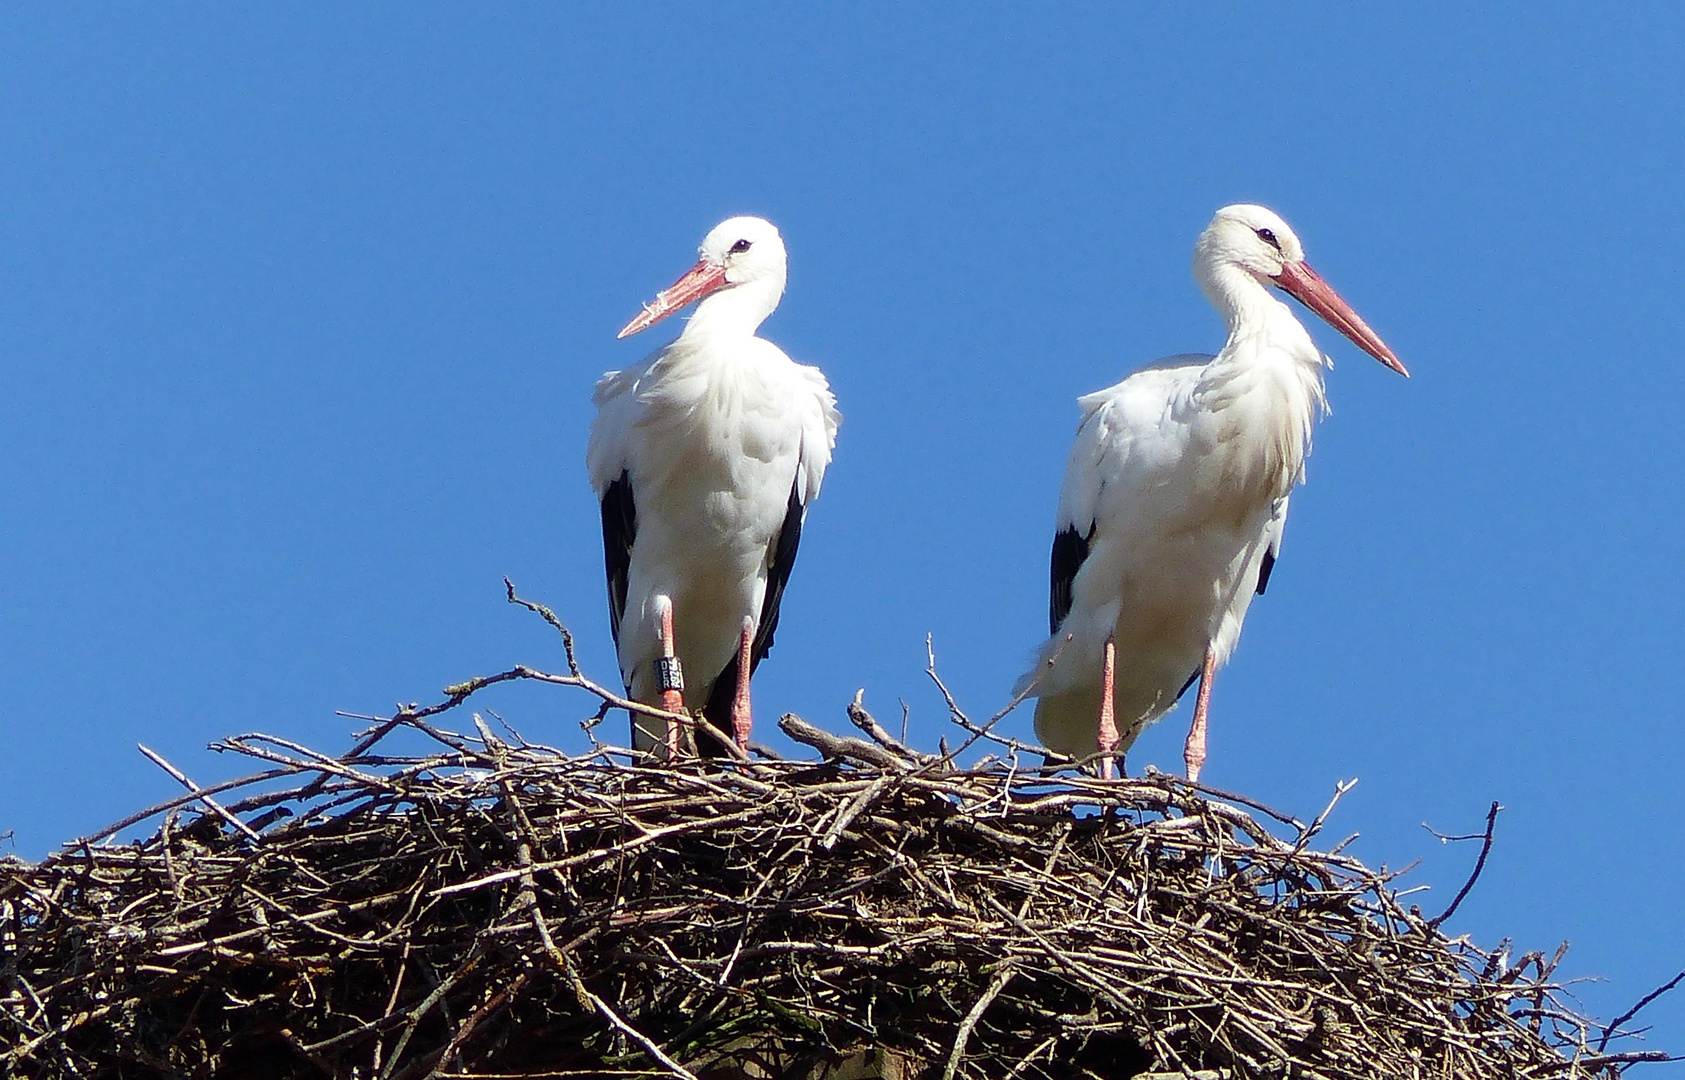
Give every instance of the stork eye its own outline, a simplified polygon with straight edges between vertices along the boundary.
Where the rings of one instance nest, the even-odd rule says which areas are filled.
[[[1269,244],[1279,253],[1283,250],[1274,232],[1267,228],[1261,228],[1256,230],[1256,235]]]
[[[748,251],[751,246],[751,241],[744,239],[740,239],[731,246],[728,252],[730,254],[739,254]]]

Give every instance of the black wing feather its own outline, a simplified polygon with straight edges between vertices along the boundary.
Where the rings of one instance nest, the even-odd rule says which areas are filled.
[[[780,613],[781,600],[795,561],[804,518],[804,507],[800,498],[801,471],[798,467],[796,481],[792,486],[786,516],[776,539],[768,571],[767,585],[755,638],[751,646],[750,678],[772,647]],[[730,732],[732,705],[738,678],[739,661],[736,653],[715,681],[703,711],[710,723],[722,732]],[[699,751],[706,756],[717,756],[722,751],[709,740]]]
[[[1255,592],[1258,595],[1264,595],[1275,564],[1277,560],[1274,551],[1267,549],[1262,560]]]
[[[1092,525],[1086,536],[1078,533],[1074,527],[1068,527],[1055,536],[1051,551],[1050,629],[1050,634],[1056,634],[1073,605],[1072,588],[1075,577],[1088,556],[1094,529]]]
[[[632,548],[635,541],[637,528],[635,503],[629,474],[623,470],[622,476],[609,485],[602,498],[601,511],[611,633],[618,648],[620,623],[626,606]]]

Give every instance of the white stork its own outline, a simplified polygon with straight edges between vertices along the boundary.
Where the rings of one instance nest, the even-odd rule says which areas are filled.
[[[786,283],[786,252],[776,227],[757,217],[734,217],[715,227],[702,242],[699,261],[620,332],[621,339],[645,329],[693,301],[700,301],[680,337],[625,370],[605,374],[597,384],[587,460],[590,481],[601,502],[611,627],[628,696],[643,703],[699,712],[746,750],[750,726],[749,681],[770,648],[808,505],[819,492],[841,419],[820,369],[793,362],[776,346],[756,336],[757,328],[777,307]],[[634,748],[676,755],[689,742],[662,720],[633,715]],[[697,750],[718,755],[717,740],[703,739]]]
[[[1303,478],[1314,422],[1326,409],[1322,352],[1271,285],[1291,295],[1393,371],[1409,374],[1391,350],[1305,261],[1300,241],[1280,217],[1259,205],[1231,205],[1220,210],[1196,242],[1193,276],[1227,323],[1228,340],[1216,356],[1184,354],[1150,363],[1116,385],[1078,399],[1082,417],[1064,477],[1051,560],[1050,636],[1018,689],[1038,697],[1034,727],[1046,747],[1073,756],[1099,751],[1104,777],[1145,727],[1168,712],[1197,678],[1201,684],[1185,749],[1187,776],[1196,781],[1203,762],[1211,683],[1236,644],[1251,598],[1264,592],[1280,548],[1290,492]]]

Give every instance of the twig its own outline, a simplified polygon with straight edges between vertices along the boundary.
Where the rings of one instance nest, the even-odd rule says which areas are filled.
[[[826,850],[832,850],[837,840],[858,815],[868,809],[897,778],[892,774],[886,773],[875,780],[852,800],[840,807],[833,822],[820,840],[820,847]]]
[[[1634,1006],[1604,1027],[1603,1032],[1596,1049],[1600,1054],[1604,1051],[1615,1032],[1624,1024],[1631,1020],[1644,1008],[1653,1001],[1672,990],[1685,979],[1685,970],[1681,972],[1666,983],[1642,997]]]
[[[551,955],[560,967],[582,1005],[595,1010],[617,1029],[638,1044],[655,1061],[671,1073],[686,1080],[698,1080],[695,1074],[667,1055],[658,1044],[622,1018],[599,996],[586,987],[572,963],[564,953],[557,951]]]
[[[983,1014],[1015,976],[1018,970],[1015,964],[1008,962],[997,970],[986,988],[963,1019],[959,1026],[941,1080],[952,1080],[963,1057],[966,1045],[973,1031]]]
[[[854,725],[887,750],[899,756],[915,761],[922,761],[931,757],[912,749],[900,740],[889,734],[863,705],[864,688],[860,688],[856,693],[846,710],[849,719]]]
[[[1475,884],[1482,871],[1492,846],[1496,818],[1502,807],[1495,800],[1488,811],[1482,848],[1472,872],[1468,879],[1444,912],[1427,922],[1427,927],[1435,930],[1453,914]]]
[[[1041,671],[988,720],[980,725],[971,720],[958,704],[956,699],[937,672],[933,646],[933,635],[927,634],[927,674],[942,695],[949,712],[950,721],[969,733],[969,737],[958,747],[949,751],[945,746],[936,761],[943,764],[950,763],[979,740],[987,739],[1016,753],[1031,753],[1050,758],[1059,756],[1041,746],[994,734],[993,728],[1033,694],[1041,675]],[[1062,644],[1051,660],[1055,660],[1066,645]]]
[[[565,658],[570,674],[575,677],[581,677],[581,671],[576,658],[574,640],[570,631],[548,606],[523,599],[516,594],[515,587],[509,577],[505,576],[503,580],[505,585],[507,601],[525,608],[538,614],[559,633],[563,642]]]
[[[150,818],[193,802],[202,802],[205,796],[249,786],[255,786],[283,777],[297,774],[300,770],[292,768],[279,768],[194,789],[187,794],[157,803],[129,815],[87,836],[88,840],[95,844],[101,844],[123,830]]]
[[[380,1080],[390,1080],[400,1061],[403,1053],[423,1017],[442,1001],[459,980],[469,974],[478,964],[483,954],[476,952],[463,966],[443,979],[409,1014],[405,1026],[396,1043],[386,1066],[380,1075]]]
[[[1308,827],[1303,828],[1292,850],[1293,855],[1299,854],[1313,837],[1320,833],[1326,822],[1343,796],[1357,785],[1359,781],[1355,778],[1349,781],[1337,781],[1335,792],[1321,813],[1316,816]]]
[[[783,715],[777,724],[790,738],[813,747],[827,758],[852,760],[873,766],[904,772],[912,767],[911,763],[902,760],[879,746],[856,738],[832,735],[791,713]]]
[[[428,1080],[432,1080],[450,1066],[467,1042],[489,1017],[495,1013],[522,990],[531,977],[531,972],[521,972],[511,983],[499,989],[470,1017],[462,1023],[440,1055],[434,1067],[428,1074]]]
[[[192,792],[196,798],[254,842],[262,843],[262,837],[224,807],[179,770],[172,765],[159,754],[143,744],[136,744],[141,753]]]
[[[1685,1057],[1675,1056],[1660,1050],[1648,1050],[1598,1055],[1576,1059],[1573,1063],[1583,1069],[1593,1070],[1616,1064],[1661,1063],[1685,1060]]]

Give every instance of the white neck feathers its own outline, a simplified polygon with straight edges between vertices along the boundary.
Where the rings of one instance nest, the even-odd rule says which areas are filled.
[[[703,299],[689,318],[680,339],[693,341],[704,338],[732,338],[753,336],[761,324],[777,307],[783,291],[783,282],[760,278],[725,287]]]

